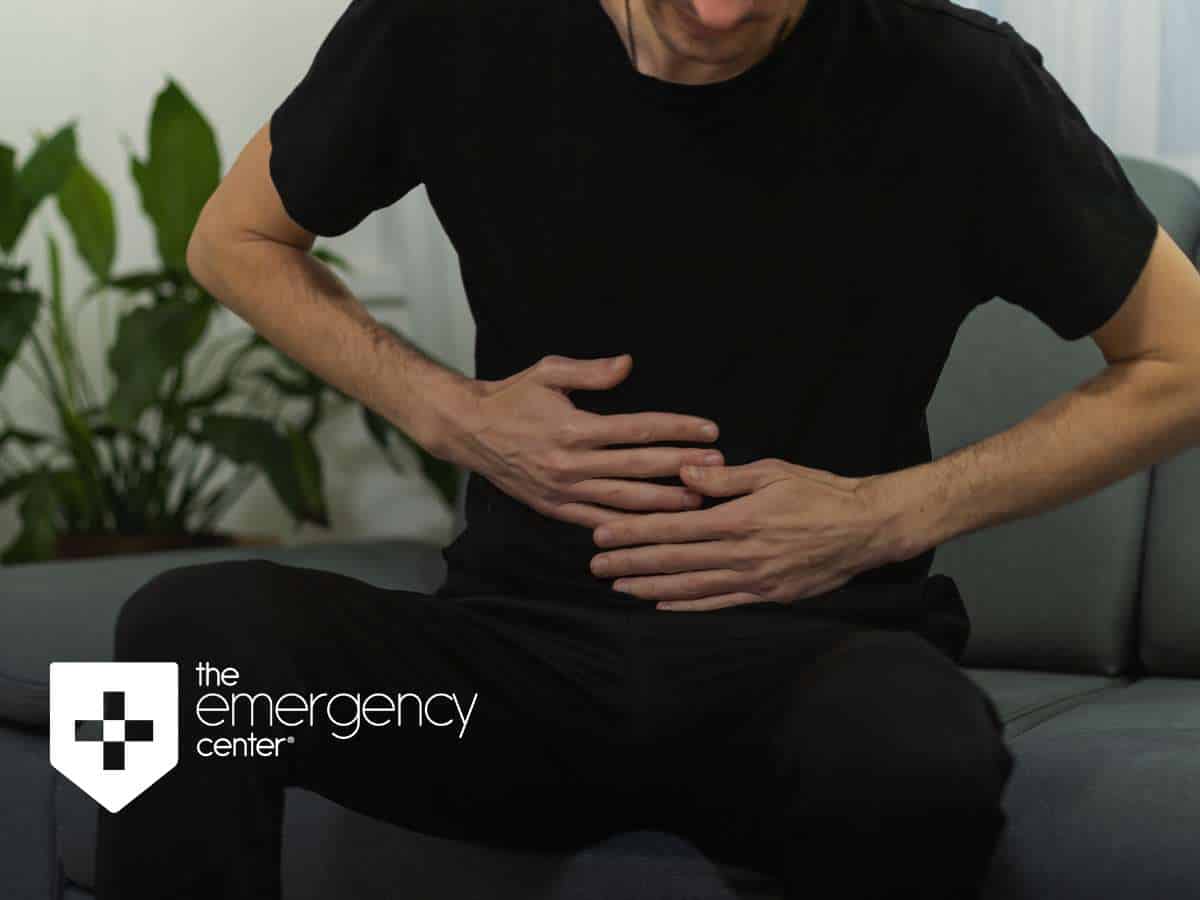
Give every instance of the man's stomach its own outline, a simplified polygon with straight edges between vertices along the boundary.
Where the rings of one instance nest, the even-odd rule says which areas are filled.
[[[500,490],[486,479],[472,471],[467,482],[466,527],[442,552],[448,571],[447,590],[457,593],[492,591],[502,593],[598,605],[644,605],[651,603],[611,589],[612,578],[600,578],[590,571],[590,559],[600,551],[593,541],[591,528],[546,516]]]
[[[592,528],[548,517],[501,490],[474,471],[467,480],[465,510],[467,527],[441,552],[447,567],[447,581],[440,593],[498,593],[551,599],[566,603],[653,609],[654,601],[611,589],[613,578],[601,578],[591,572],[590,561],[601,549],[594,544]],[[850,586],[879,584],[913,584],[925,580],[935,553],[931,550],[919,556],[859,573],[846,584]],[[704,498],[705,508],[722,502],[719,498]]]

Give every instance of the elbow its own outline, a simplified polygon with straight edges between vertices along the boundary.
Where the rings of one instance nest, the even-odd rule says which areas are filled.
[[[198,224],[189,238],[185,253],[185,262],[187,270],[191,276],[199,285],[207,290],[205,262],[208,244],[207,240]]]

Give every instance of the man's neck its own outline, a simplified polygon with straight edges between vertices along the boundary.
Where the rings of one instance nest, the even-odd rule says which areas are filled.
[[[639,72],[661,80],[685,84],[701,84],[728,80],[747,70],[771,53],[792,31],[811,0],[787,0],[786,8],[762,18],[745,21],[726,36],[698,45],[681,25],[680,18],[686,12],[679,7],[689,5],[675,0],[629,0],[637,67]],[[633,49],[629,46],[626,0],[585,0],[600,3],[617,29],[621,40],[632,57]],[[691,47],[708,46],[708,52],[694,52]]]

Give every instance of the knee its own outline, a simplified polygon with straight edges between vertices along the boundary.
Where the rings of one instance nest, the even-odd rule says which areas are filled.
[[[827,728],[827,741],[818,741],[817,757],[846,794],[857,795],[864,806],[886,807],[903,816],[905,810],[968,815],[997,806],[1015,763],[989,699],[958,665],[920,635],[911,632],[870,630],[854,636],[821,663],[826,669],[809,677],[799,695],[796,727],[811,728],[817,721]],[[802,745],[794,748],[802,758],[806,755]]]
[[[114,630],[114,659],[121,661],[182,659],[207,648],[210,652],[239,630],[243,630],[263,598],[273,596],[264,586],[271,580],[275,563],[262,559],[227,560],[178,566],[156,574],[131,594],[121,607]]]
[[[892,720],[897,730],[893,746],[895,753],[895,778],[904,785],[909,796],[926,798],[930,807],[942,811],[972,814],[997,807],[1014,766],[1014,755],[1004,739],[1003,728],[991,699],[959,666],[925,639],[911,632],[898,632],[879,637],[883,645],[893,651],[894,696],[890,700],[899,716]]]

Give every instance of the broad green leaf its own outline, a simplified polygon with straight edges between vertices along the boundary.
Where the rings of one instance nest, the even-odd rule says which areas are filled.
[[[254,417],[220,413],[214,413],[202,417],[197,438],[209,444],[216,452],[234,462],[241,464],[258,464],[267,455],[273,452],[272,447],[281,443],[283,439],[268,420]]]
[[[4,502],[24,489],[34,477],[35,472],[23,472],[4,480],[0,480],[0,503]]]
[[[93,508],[93,502],[78,470],[71,468],[56,468],[49,472],[58,509],[64,519],[67,533],[92,529],[102,518],[100,511]]]
[[[360,405],[365,426],[374,441],[383,452],[385,457],[394,470],[402,474],[408,474],[410,470],[406,464],[407,456],[397,450],[396,443],[402,443],[409,447],[418,460],[423,473],[451,508],[455,506],[459,484],[459,470],[456,465],[431,454],[404,432],[365,405]]]
[[[401,474],[408,474],[410,470],[406,463],[409,459],[402,453],[397,451],[395,442],[398,438],[399,432],[390,422],[364,404],[360,405],[364,424],[370,436],[383,453],[386,460],[395,471]]]
[[[106,289],[113,289],[126,294],[135,294],[144,292],[167,293],[166,288],[177,289],[184,280],[181,273],[168,269],[136,272],[124,276],[97,281],[90,285],[85,292],[85,296],[90,296]]]
[[[8,368],[18,355],[25,340],[32,331],[38,316],[41,299],[39,294],[31,290],[20,290],[16,291],[0,291],[0,383],[2,383]]]
[[[0,251],[6,254],[11,253],[33,210],[32,205],[19,186],[15,164],[15,151],[9,146],[0,144]]]
[[[202,208],[219,184],[221,167],[217,143],[211,126],[174,80],[168,79],[168,85],[157,95],[150,122],[148,139],[149,153],[145,161],[131,157],[131,171],[140,191],[142,207],[154,224],[159,255],[164,266],[181,272],[186,271],[186,248]]]
[[[145,409],[155,401],[166,373],[172,368],[180,365],[202,337],[213,307],[205,304],[174,301],[135,309],[125,314],[119,322],[116,340],[108,355],[109,366],[117,378],[117,384],[109,403],[110,414],[115,424],[130,428]]]
[[[102,281],[109,277],[116,253],[116,226],[111,198],[105,187],[81,161],[74,166],[57,193],[58,207],[74,238],[77,250],[94,276]]]
[[[292,452],[292,461],[304,507],[313,512],[312,519],[327,527],[329,526],[328,512],[325,503],[321,462],[311,437],[298,429],[285,425]]]
[[[18,186],[34,209],[42,200],[59,190],[78,161],[76,145],[75,125],[72,121],[48,139],[41,139],[17,175]]]
[[[19,265],[10,265],[0,264],[0,288],[13,288],[21,286],[27,281],[30,265],[27,263]]]
[[[325,390],[325,385],[320,379],[303,370],[293,375],[289,375],[270,369],[265,368],[247,372],[247,377],[261,379],[271,384],[283,395],[294,397],[310,397]]]
[[[435,457],[422,449],[418,452],[422,459],[423,467],[426,474],[446,503],[451,509],[455,508],[458,493],[461,484],[459,467],[448,461]]]
[[[233,385],[228,381],[223,379],[202,391],[190,395],[178,400],[169,407],[163,410],[169,422],[178,429],[186,430],[191,415],[208,411],[216,406],[233,392]]]
[[[0,562],[10,564],[51,559],[55,554],[57,534],[54,518],[56,504],[54,495],[52,478],[49,472],[42,467],[33,472],[24,486],[25,492],[19,505],[20,530],[17,537],[0,558]]]
[[[32,448],[42,445],[55,445],[60,441],[52,435],[27,429],[13,427],[0,431],[0,448],[10,441],[20,444],[27,448]]]
[[[323,498],[320,493],[320,468],[315,451],[307,442],[278,432],[270,421],[259,418],[229,414],[211,414],[202,419],[197,439],[210,445],[215,452],[239,464],[255,466],[266,475],[278,498],[296,519],[328,526],[329,522]]]

